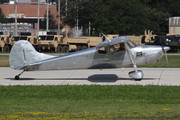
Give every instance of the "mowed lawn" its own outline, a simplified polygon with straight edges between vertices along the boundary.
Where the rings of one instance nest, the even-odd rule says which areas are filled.
[[[116,85],[112,86],[104,85],[105,86],[97,85],[69,85],[45,86],[0,86],[0,119],[180,119],[180,86],[157,86],[149,85],[145,86],[139,85]]]

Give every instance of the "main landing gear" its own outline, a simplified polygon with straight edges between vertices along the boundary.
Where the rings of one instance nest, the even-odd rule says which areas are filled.
[[[21,73],[15,76],[15,79],[18,80],[19,80],[20,77],[19,76],[23,73],[25,72],[25,68]]]

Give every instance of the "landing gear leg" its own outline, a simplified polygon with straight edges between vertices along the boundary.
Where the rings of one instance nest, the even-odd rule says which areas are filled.
[[[25,68],[21,73],[15,76],[15,79],[18,80],[19,80],[19,76],[23,73],[25,72]]]

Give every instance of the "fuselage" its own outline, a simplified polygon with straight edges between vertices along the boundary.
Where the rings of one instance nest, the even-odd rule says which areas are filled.
[[[35,64],[30,65],[26,67],[26,71],[37,70],[60,70],[79,69],[95,69],[112,68],[116,68],[132,66],[132,64],[130,60],[126,50],[125,49],[120,51],[110,51],[110,46],[105,50],[103,52],[95,47],[72,53],[52,58],[40,61]],[[138,45],[138,46],[131,48],[130,49],[133,60],[137,65],[141,65],[150,63],[154,63],[159,61],[163,55],[163,51],[161,46],[152,46],[142,45]]]

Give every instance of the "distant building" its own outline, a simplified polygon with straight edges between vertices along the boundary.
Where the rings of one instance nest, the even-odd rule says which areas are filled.
[[[169,20],[169,33],[172,34],[173,33],[180,34],[180,17],[170,17]]]
[[[17,2],[17,4],[38,4],[38,0],[16,0]],[[46,0],[40,0],[40,2],[39,0],[40,4],[46,4]],[[9,0],[9,4],[14,4],[15,2],[15,0]]]
[[[17,4],[17,22],[20,23],[30,23],[32,24],[34,29],[37,29],[38,16],[38,4],[21,4]],[[0,8],[1,8],[4,14],[8,19],[9,23],[15,23],[15,5],[13,4],[0,4]],[[39,5],[40,7],[39,12],[40,30],[41,28],[41,23],[44,19],[44,14],[46,14],[46,10],[47,6],[46,4],[41,4]],[[58,19],[56,17],[58,13],[57,12],[56,5],[54,4],[50,5],[49,4],[49,9],[51,12],[52,15],[53,13],[55,20],[56,18],[56,22]],[[27,1],[38,1],[36,0],[17,0],[22,3],[26,1],[26,3],[28,3]],[[46,0],[41,0],[41,2],[44,1]],[[14,0],[9,1],[11,2]]]

